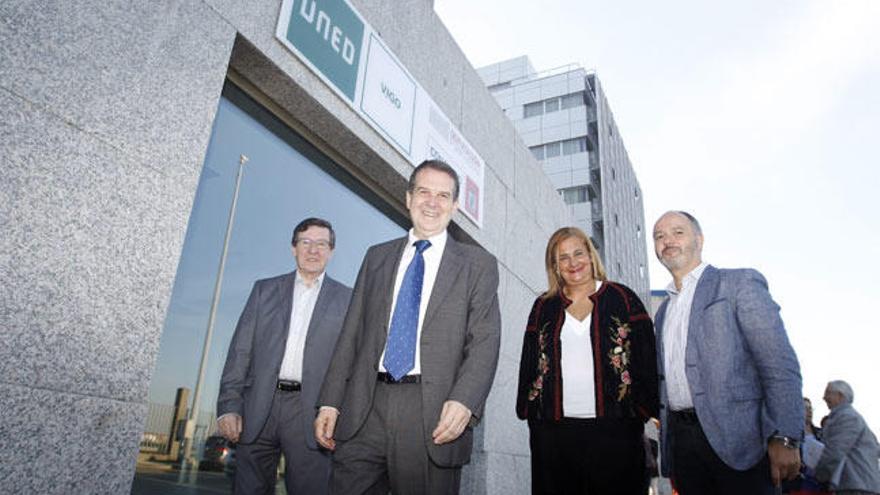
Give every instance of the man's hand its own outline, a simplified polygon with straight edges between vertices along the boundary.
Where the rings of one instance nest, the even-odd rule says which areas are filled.
[[[470,420],[472,413],[467,407],[458,401],[449,400],[444,403],[438,423],[432,434],[433,441],[436,445],[440,445],[454,441],[463,433]]]
[[[775,486],[779,486],[783,480],[791,480],[798,476],[801,463],[798,449],[786,447],[780,440],[770,439],[768,446],[768,455],[770,463],[770,470],[771,478]]]
[[[229,413],[221,416],[218,420],[218,429],[225,438],[234,443],[238,442],[242,429],[242,419],[240,415],[233,413]]]
[[[323,447],[331,451],[335,449],[336,444],[333,438],[336,424],[339,412],[336,408],[324,406],[320,408],[314,423],[316,441]]]

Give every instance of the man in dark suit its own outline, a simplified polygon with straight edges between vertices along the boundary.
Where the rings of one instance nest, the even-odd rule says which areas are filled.
[[[314,432],[320,444],[335,450],[330,493],[349,495],[367,493],[423,494],[458,493],[461,468],[471,458],[472,428],[479,419],[495,373],[500,343],[500,315],[497,295],[498,271],[496,260],[481,248],[455,241],[445,231],[458,204],[458,175],[443,161],[425,161],[412,172],[405,199],[413,225],[408,236],[371,247],[362,264],[342,332],[319,398],[320,409]]]
[[[330,223],[319,218],[307,218],[295,227],[291,243],[297,267],[294,272],[256,282],[240,318],[230,345],[222,377],[217,405],[219,431],[230,441],[237,442],[235,494],[274,494],[277,466],[282,452],[286,459],[285,481],[287,493],[307,495],[327,493],[331,464],[329,452],[319,449],[313,434],[313,424],[318,393],[339,334],[352,290],[327,276],[324,271],[335,246],[335,234]]]
[[[771,298],[764,276],[752,269],[718,269],[701,261],[703,235],[698,221],[687,212],[673,211],[665,213],[655,224],[653,234],[656,256],[674,277],[667,289],[669,295],[656,313],[658,368],[660,372],[662,470],[681,495],[721,494],[773,494],[773,485],[797,476],[800,463],[798,446],[803,435],[804,417],[799,366],[779,314],[779,307]]]

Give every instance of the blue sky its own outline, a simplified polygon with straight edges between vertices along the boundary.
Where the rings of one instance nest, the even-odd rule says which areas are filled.
[[[519,55],[528,55],[538,71],[575,63],[598,72],[644,193],[647,225],[668,209],[688,209],[702,221],[705,235],[704,260],[721,267],[754,267],[766,274],[801,362],[805,395],[812,398],[818,421],[827,411],[820,398],[826,381],[840,378],[851,382],[856,392],[855,407],[864,413],[874,431],[880,433],[880,396],[876,384],[880,324],[873,311],[880,295],[880,218],[877,197],[880,180],[877,131],[880,106],[880,0],[701,2],[599,1],[435,0],[435,9],[475,68]],[[662,288],[670,281],[667,273],[651,254],[651,287]]]

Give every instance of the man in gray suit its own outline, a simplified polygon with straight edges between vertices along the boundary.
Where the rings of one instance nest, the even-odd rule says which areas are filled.
[[[667,289],[669,296],[658,309],[656,316],[658,367],[660,375],[662,473],[670,478],[681,495],[726,494],[732,495],[773,493],[773,486],[797,476],[800,462],[798,446],[803,435],[804,417],[799,366],[779,314],[779,307],[770,296],[765,278],[753,269],[718,269],[701,261],[703,235],[698,221],[686,212],[673,211],[663,214],[655,225],[653,235],[656,256],[674,277]]]
[[[863,418],[853,407],[854,394],[850,384],[841,380],[828,382],[823,398],[831,411],[824,425],[822,439],[825,446],[815,468],[816,478],[824,482],[830,482],[836,494],[845,495],[880,494],[880,468],[878,462],[880,447],[875,436]]]
[[[411,175],[405,199],[413,225],[408,236],[371,247],[362,263],[342,332],[318,401],[322,407],[315,422],[315,434],[321,445],[335,450],[330,493],[347,495],[367,493],[422,494],[458,493],[461,468],[471,457],[473,427],[479,419],[495,373],[500,342],[500,315],[497,295],[498,275],[496,259],[480,248],[455,241],[445,231],[458,204],[459,181],[455,171],[442,161],[425,161]]]
[[[299,223],[294,230],[291,242],[297,268],[293,273],[256,281],[240,318],[230,345],[221,381],[217,407],[219,431],[230,441],[237,442],[235,494],[274,494],[277,466],[282,452],[286,461],[285,482],[287,493],[307,495],[327,493],[331,464],[329,452],[319,449],[312,434],[318,393],[339,334],[352,290],[327,276],[325,269],[335,246],[335,234],[330,223],[323,219],[309,218]]]

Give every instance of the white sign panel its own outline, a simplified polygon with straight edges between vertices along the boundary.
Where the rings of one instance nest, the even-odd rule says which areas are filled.
[[[412,155],[412,134],[414,126],[415,102],[417,87],[415,82],[376,36],[371,34],[367,50],[363,88],[360,106],[361,110],[374,124],[378,126],[408,155]]]
[[[459,203],[463,212],[481,226],[483,203],[482,187],[484,175],[484,162],[463,137],[457,129],[427,94],[422,91],[417,121],[424,124],[415,128],[415,141],[421,147],[414,152],[421,157],[419,161],[426,159],[439,159],[451,165],[458,173],[461,184]]]

